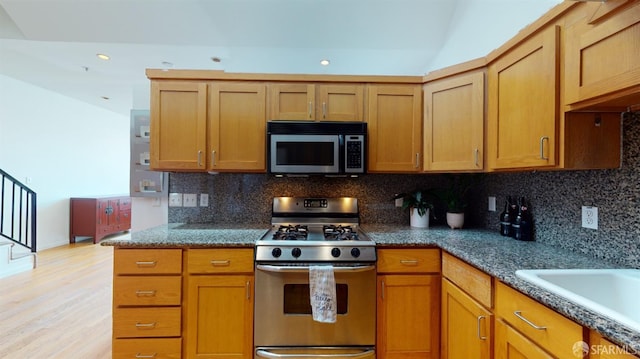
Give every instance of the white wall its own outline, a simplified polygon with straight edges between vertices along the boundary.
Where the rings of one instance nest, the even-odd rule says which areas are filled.
[[[129,194],[129,117],[120,115],[5,76],[0,74],[0,168],[36,191],[38,198],[37,229],[38,250],[66,244],[69,240],[69,197],[120,194]],[[27,177],[32,180],[27,184]]]
[[[502,8],[500,12],[486,10],[496,8],[487,4],[497,0],[460,0],[452,19],[452,23],[460,24],[453,29],[449,29],[442,49],[434,60],[426,67],[428,72],[485,56],[512,38],[521,30],[531,23],[531,19],[537,19],[562,1],[558,0],[514,0],[509,2],[499,1]],[[504,31],[505,27],[512,30],[508,32]],[[484,21],[477,21],[478,17]],[[482,25],[482,29],[477,28]]]

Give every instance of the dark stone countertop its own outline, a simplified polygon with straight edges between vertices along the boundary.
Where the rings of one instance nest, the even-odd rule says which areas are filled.
[[[515,271],[519,269],[616,268],[622,267],[586,255],[572,252],[535,242],[523,242],[501,236],[496,232],[475,229],[453,230],[446,227],[434,227],[427,229],[418,229],[405,226],[389,225],[361,225],[362,229],[380,248],[403,247],[421,247],[428,246],[437,247],[461,259],[582,325],[595,330],[612,341],[632,352],[640,353],[640,333],[619,323],[527,282],[516,276]],[[130,234],[130,238],[103,239],[101,245],[127,248],[180,248],[253,247],[256,241],[268,231],[269,225],[255,225],[169,224]]]

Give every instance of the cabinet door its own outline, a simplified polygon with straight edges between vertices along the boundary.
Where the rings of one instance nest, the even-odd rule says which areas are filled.
[[[368,172],[416,172],[420,170],[420,156],[422,145],[422,126],[421,109],[422,105],[421,90],[420,85],[406,85],[402,86],[384,85],[373,85],[368,87],[368,113],[367,117],[368,127]]]
[[[506,323],[498,319],[495,325],[495,357],[503,359],[554,359],[554,357],[548,354],[534,343],[521,334]]]
[[[199,276],[193,275],[188,278],[187,318],[186,331],[186,350],[188,358],[253,358],[253,277],[244,275],[207,275]]]
[[[377,359],[420,358],[439,358],[439,283],[437,275],[383,275],[378,277],[378,292]]]
[[[456,286],[444,278],[442,281],[441,324],[443,359],[465,359],[469,358],[484,359],[492,358],[491,354],[492,332],[492,314]]]
[[[205,83],[186,82],[164,82],[152,81],[151,85],[150,124],[150,168],[156,170],[204,170],[206,166],[205,158],[206,144],[207,99],[206,94],[207,89]]]
[[[364,85],[327,84],[325,85],[318,85],[317,89],[318,93],[318,100],[316,106],[316,119],[324,121],[356,121],[360,122],[364,121]]]
[[[266,136],[266,95],[265,84],[251,83],[212,83],[210,89],[209,114],[210,118],[208,168],[213,171],[224,170],[251,171],[259,172],[266,170],[265,140]]]
[[[292,84],[269,84],[269,120],[315,120],[315,85],[311,84]]]
[[[500,169],[556,166],[557,159],[556,144],[557,140],[556,131],[558,112],[557,102],[559,85],[558,80],[559,27],[553,26],[541,32],[518,46],[489,66],[488,73],[488,125],[487,129],[488,149],[487,158],[490,169]]]
[[[484,137],[484,71],[471,74],[463,75],[439,81],[426,85],[424,89],[424,171],[479,171],[483,169]]]
[[[565,46],[565,103],[570,104],[608,95],[618,91],[623,91],[613,97],[619,97],[626,93],[638,93],[640,89],[640,36],[640,2],[635,4],[614,14],[599,19],[597,11],[608,6],[615,8],[623,1],[611,2],[605,4],[589,4],[591,11],[584,10],[588,15],[585,20],[597,19],[594,23],[583,21],[567,28]],[[632,105],[637,102],[632,102],[625,105]]]

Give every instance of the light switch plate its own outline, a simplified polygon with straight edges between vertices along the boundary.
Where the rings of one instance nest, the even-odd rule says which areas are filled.
[[[172,207],[182,207],[183,203],[183,194],[179,193],[170,193],[169,196],[169,206]]]
[[[183,201],[183,206],[186,207],[197,207],[197,194],[184,194]]]
[[[496,211],[496,197],[492,196],[489,196],[488,199],[488,210],[494,212]]]
[[[598,229],[598,208],[590,206],[582,206],[582,227],[592,229]]]
[[[209,198],[208,194],[204,193],[203,193],[201,194],[200,195],[200,206],[203,207],[208,207],[208,202]]]

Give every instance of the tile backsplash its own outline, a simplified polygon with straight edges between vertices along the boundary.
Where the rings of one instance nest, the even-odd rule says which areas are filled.
[[[498,216],[503,207],[506,196],[523,196],[530,200],[534,219],[534,240],[614,262],[640,268],[640,120],[630,120],[623,124],[623,164],[622,169],[582,171],[540,171],[513,173],[496,173],[482,174],[472,191],[464,227],[486,228],[498,232]],[[271,199],[276,196],[299,196],[304,197],[347,196],[359,198],[362,223],[409,225],[408,213],[394,206],[393,195],[421,188],[440,188],[447,185],[445,176],[437,174],[405,175],[370,174],[357,178],[277,178],[264,174],[229,174],[171,173],[169,192],[209,194],[209,207],[169,207],[169,222],[204,223],[249,223],[254,224],[269,223]],[[583,205],[599,207],[599,228],[597,230],[581,228],[581,209]],[[488,195],[497,197],[497,212],[487,210]],[[442,224],[442,216],[431,223]]]

